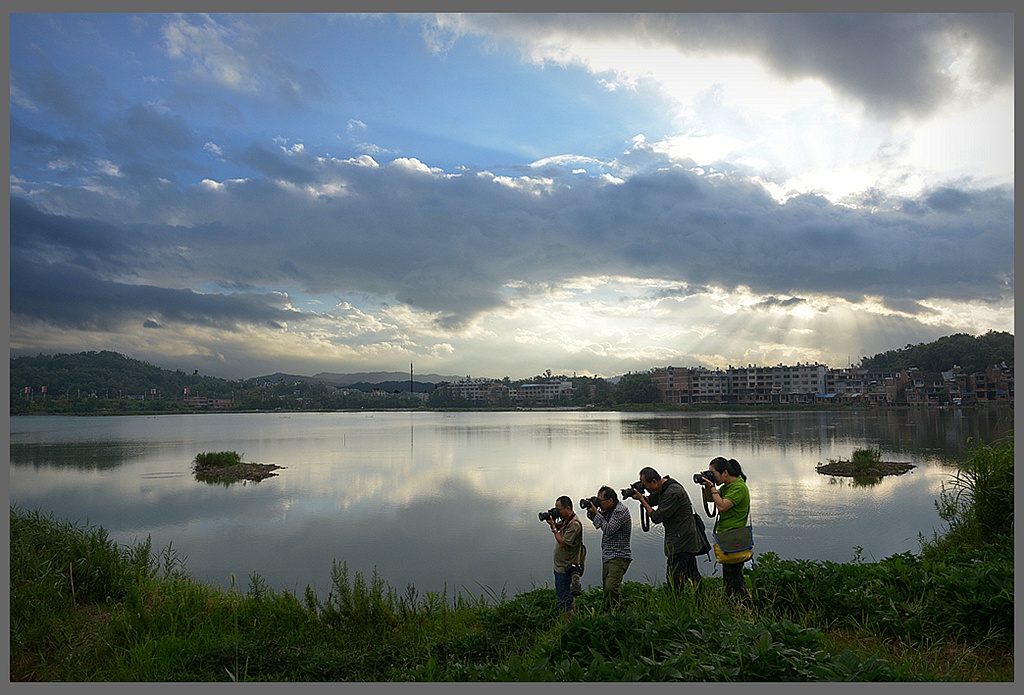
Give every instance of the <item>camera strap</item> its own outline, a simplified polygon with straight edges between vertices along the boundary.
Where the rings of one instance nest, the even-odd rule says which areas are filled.
[[[709,492],[712,488],[706,486],[702,486],[702,499],[706,515],[710,518],[712,518],[716,515],[717,509],[714,504],[712,495]]]

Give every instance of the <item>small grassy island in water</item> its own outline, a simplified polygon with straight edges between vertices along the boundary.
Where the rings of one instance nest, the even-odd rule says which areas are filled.
[[[197,454],[193,462],[193,471],[197,480],[204,482],[231,483],[243,480],[257,482],[278,475],[272,471],[285,468],[274,464],[262,464],[242,461],[240,453],[231,451],[222,452],[205,452]]]
[[[881,452],[877,449],[856,449],[850,460],[836,459],[829,459],[828,463],[816,465],[816,471],[821,474],[836,476],[878,478],[889,475],[900,475],[914,468],[913,464],[902,462],[891,462],[881,460]]]

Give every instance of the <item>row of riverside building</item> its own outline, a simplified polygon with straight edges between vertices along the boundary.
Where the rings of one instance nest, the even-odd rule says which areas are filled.
[[[821,364],[798,364],[794,366],[765,367],[752,365],[722,369],[668,367],[651,370],[652,380],[659,392],[661,402],[683,405],[704,404],[788,404],[859,403],[877,405],[907,404],[921,406],[990,404],[995,405],[1013,405],[1014,369],[1006,364],[993,365],[980,372],[969,374],[956,365],[947,371],[927,372],[918,369],[830,368]]]
[[[712,369],[700,367],[668,367],[648,371],[659,394],[659,402],[678,405],[716,405],[729,404],[752,405],[819,404],[913,405],[917,406],[1014,405],[1014,370],[1004,363],[988,367],[984,371],[970,374],[957,366],[942,372],[927,372],[916,368],[886,369],[852,367],[835,369],[822,364],[798,364],[794,366],[753,366]],[[471,401],[495,403],[506,398],[521,403],[556,403],[577,395],[571,379],[512,386],[502,381],[485,378],[467,378],[459,381],[437,384],[454,396]]]
[[[533,383],[511,386],[502,381],[485,378],[468,378],[454,382],[440,382],[436,388],[444,388],[453,396],[472,401],[484,401],[494,403],[506,397],[518,402],[552,402],[573,397],[575,393],[572,381],[564,380],[540,383]]]
[[[1014,405],[1014,367],[1003,363],[990,365],[984,372],[969,374],[956,365],[943,372],[925,372],[916,368],[874,368],[864,367],[832,368],[819,363],[808,364],[765,366],[749,365],[716,370],[705,367],[671,366],[653,368],[649,373],[660,401],[677,405],[726,404],[758,405],[787,404],[857,403],[872,405]],[[495,379],[467,379],[454,382],[443,382],[436,387],[447,389],[452,395],[472,401],[494,403],[506,397],[518,402],[553,403],[577,395],[571,381],[560,380],[547,383],[525,384],[516,387]]]

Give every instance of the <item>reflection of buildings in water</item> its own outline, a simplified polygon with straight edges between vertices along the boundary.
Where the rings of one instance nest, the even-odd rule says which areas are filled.
[[[724,446],[738,446],[755,453],[766,446],[771,448],[828,451],[848,446],[853,442],[878,440],[876,446],[886,452],[898,453],[923,449],[937,452],[961,447],[968,441],[994,441],[1006,435],[1013,427],[1013,408],[973,408],[967,418],[964,409],[894,408],[849,411],[777,411],[753,414],[707,413],[690,415],[662,414],[647,416],[624,416],[623,429],[627,436],[652,439],[659,444],[675,446],[689,442],[712,442]]]

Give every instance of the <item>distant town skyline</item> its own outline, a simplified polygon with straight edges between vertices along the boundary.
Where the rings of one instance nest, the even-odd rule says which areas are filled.
[[[653,367],[817,363],[839,368],[878,353],[956,333],[1014,332],[1014,15],[955,13],[588,14],[105,14],[10,13],[10,354],[111,350],[164,367],[232,379],[278,372],[300,374],[396,371],[497,376],[551,372],[609,377]]]

